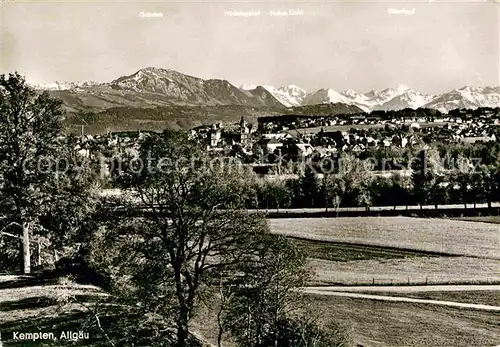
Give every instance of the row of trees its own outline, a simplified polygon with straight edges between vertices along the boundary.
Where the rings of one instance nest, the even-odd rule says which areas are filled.
[[[303,269],[305,258],[290,240],[270,234],[264,216],[243,212],[252,188],[245,173],[212,171],[203,167],[207,155],[183,133],[168,131],[148,137],[141,143],[138,159],[158,164],[166,159],[195,158],[182,164],[169,166],[167,172],[144,169],[118,172],[114,182],[127,190],[143,203],[140,209],[126,200],[118,199],[116,209],[110,207],[112,201],[103,201],[98,197],[101,181],[99,177],[98,158],[80,157],[74,138],[63,136],[61,103],[45,93],[38,93],[26,85],[24,78],[17,74],[0,77],[0,193],[3,228],[0,237],[21,241],[21,271],[26,274],[31,272],[32,248],[33,244],[62,253],[90,268],[104,280],[100,283],[112,294],[112,303],[105,303],[106,310],[113,308],[120,319],[113,322],[115,328],[125,325],[126,330],[119,338],[110,331],[107,337],[110,345],[132,345],[141,344],[183,347],[200,344],[191,331],[191,323],[205,300],[209,299],[218,310],[219,346],[228,333],[241,346],[348,346],[353,342],[336,327],[325,329],[320,323],[310,320],[299,307],[299,288],[306,282],[307,274]],[[139,322],[142,329],[133,328],[134,322]],[[36,265],[45,265],[40,259]],[[53,263],[55,258],[44,263]]]
[[[317,173],[322,170],[307,166],[300,178],[287,180],[282,179],[256,180],[253,193],[255,196],[247,207],[270,208],[298,208],[323,207],[327,210],[347,206],[351,207],[390,206],[426,205],[431,204],[436,206],[446,204],[468,204],[487,203],[491,208],[491,203],[500,199],[500,162],[489,165],[478,165],[466,157],[459,155],[455,163],[454,169],[445,168],[437,149],[419,151],[410,175],[406,175],[402,172],[393,171],[390,176],[374,176],[367,162],[346,154],[341,156],[342,167],[334,173],[324,175],[319,179]]]

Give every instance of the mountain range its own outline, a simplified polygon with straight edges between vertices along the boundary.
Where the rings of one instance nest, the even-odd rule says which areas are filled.
[[[284,105],[288,107],[329,103],[339,103],[356,106],[366,112],[378,110],[398,110],[406,108],[433,108],[445,113],[453,109],[459,108],[476,109],[479,107],[500,107],[500,87],[470,87],[466,86],[446,93],[436,95],[424,94],[420,92],[403,85],[393,88],[389,88],[379,91],[372,90],[366,93],[360,93],[350,89],[344,91],[340,93],[332,89],[320,89],[312,93],[306,93],[305,91],[294,85],[292,86],[276,88],[264,86],[272,95]]]
[[[130,75],[120,77],[110,82],[103,83],[93,82],[57,82],[45,85],[33,85],[38,89],[44,89],[61,98],[69,111],[92,110],[103,110],[115,107],[194,106],[215,106],[234,105],[252,107],[266,107],[276,109],[284,109],[292,107],[332,103],[336,105],[339,113],[366,112],[377,110],[394,110],[423,107],[437,109],[444,113],[456,108],[500,107],[500,87],[471,87],[467,86],[437,95],[425,94],[403,85],[378,91],[372,90],[366,93],[362,93],[349,89],[342,92],[338,92],[330,88],[309,93],[295,85],[284,86],[276,88],[268,85],[245,85],[237,87],[226,80],[218,79],[203,79],[191,76],[169,69],[146,67]]]

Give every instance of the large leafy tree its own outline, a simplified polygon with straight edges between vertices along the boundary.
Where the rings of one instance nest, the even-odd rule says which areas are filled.
[[[2,216],[2,231],[20,238],[22,246],[22,262],[21,271],[26,274],[31,272],[31,256],[30,239],[36,231],[38,240],[39,235],[52,233],[52,238],[57,239],[60,235],[54,231],[66,231],[70,223],[74,230],[78,228],[81,215],[75,211],[82,211],[90,206],[86,200],[89,174],[87,164],[77,152],[72,157],[68,150],[74,143],[68,143],[62,133],[63,129],[61,121],[63,115],[62,102],[49,96],[48,92],[38,92],[27,85],[24,78],[17,73],[0,76],[0,205]]]
[[[304,207],[315,207],[317,203],[318,198],[318,194],[319,188],[318,181],[315,170],[311,166],[307,165],[304,170],[303,174],[299,177],[299,192],[300,200]]]
[[[37,220],[49,196],[45,193],[51,188],[50,158],[53,158],[59,146],[59,138],[62,129],[60,119],[62,115],[61,102],[50,97],[46,92],[38,93],[33,89],[27,86],[23,77],[16,73],[0,76],[0,194],[2,211],[8,223],[4,226],[5,230],[11,227],[18,230],[22,238],[23,273],[30,273],[31,268],[30,259],[30,228]]]
[[[367,162],[362,161],[350,155],[343,154],[340,159],[339,169],[337,174],[326,174],[323,181],[323,188],[327,208],[331,202],[337,209],[342,201],[357,206],[363,206],[368,210],[372,200],[372,177],[367,167]]]
[[[424,149],[419,152],[416,157],[411,166],[412,172],[412,177],[413,193],[417,203],[419,204],[422,210],[423,205],[436,200],[434,199],[441,195],[434,191],[441,188],[439,184],[443,170],[442,163],[439,153],[436,149]]]
[[[329,205],[332,205],[338,213],[338,209],[346,193],[347,188],[346,186],[346,182],[341,175],[328,174],[324,176],[322,188],[325,201],[325,211],[328,212]]]
[[[262,243],[260,238],[268,233],[266,224],[260,215],[247,213],[242,210],[247,199],[245,176],[233,167],[211,167],[209,157],[182,132],[166,131],[162,134],[152,134],[142,142],[138,156],[125,165],[126,171],[115,172],[117,182],[129,189],[142,206],[142,213],[137,213],[137,206],[130,206],[131,215],[122,215],[110,225],[105,239],[111,242],[112,257],[102,259],[104,266],[114,271],[116,279],[126,279],[127,284],[116,287],[118,292],[149,314],[157,315],[173,325],[175,332],[172,338],[176,346],[185,346],[190,336],[189,323],[196,311],[200,298],[211,286],[219,283],[222,274],[244,273],[243,267],[258,261],[257,253]]]
[[[280,206],[288,207],[291,202],[291,197],[292,193],[288,186],[286,185],[286,181],[282,180],[270,181],[272,180],[265,180],[263,189],[266,201],[266,211],[268,207],[268,202],[271,201],[279,214]]]
[[[300,294],[297,289],[304,285],[307,277],[303,267],[305,263],[305,257],[291,241],[281,236],[268,236],[266,241],[257,253],[259,262],[247,264],[245,274],[242,281],[233,288],[233,294],[227,304],[225,326],[235,337],[240,346],[277,346],[281,336],[280,329],[283,321],[291,317],[300,306]]]

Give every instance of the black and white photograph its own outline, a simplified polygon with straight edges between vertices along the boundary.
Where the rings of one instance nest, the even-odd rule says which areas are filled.
[[[0,0],[0,346],[228,347],[500,347],[500,2],[496,0],[284,0],[280,1],[224,0],[148,1],[132,0]]]

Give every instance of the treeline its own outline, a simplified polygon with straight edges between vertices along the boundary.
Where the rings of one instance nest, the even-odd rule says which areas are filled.
[[[339,159],[342,164],[340,170],[328,170],[333,172],[324,174],[321,167],[306,166],[301,176],[297,179],[255,179],[253,186],[253,197],[249,199],[248,208],[272,209],[287,208],[318,208],[333,209],[341,207],[364,207],[368,209],[372,206],[391,206],[428,205],[459,204],[470,204],[487,203],[491,208],[491,202],[500,201],[500,157],[496,156],[496,161],[484,160],[484,164],[459,154],[454,160],[443,160],[437,149],[419,151],[412,161],[411,171],[386,171],[387,177],[374,175],[372,169],[373,161],[360,159],[344,153]]]
[[[63,122],[68,128],[71,133],[79,134],[81,125],[84,125],[87,133],[98,134],[104,134],[108,131],[133,131],[142,130],[162,132],[165,129],[175,130],[182,129],[188,129],[203,125],[212,124],[220,121],[230,123],[236,123],[243,115],[247,121],[255,121],[260,114],[271,114],[281,112],[278,109],[267,107],[260,108],[234,105],[204,106],[186,106],[172,105],[167,107],[163,106],[145,108],[135,107],[114,107],[100,112],[86,111],[76,112],[68,116]]]

